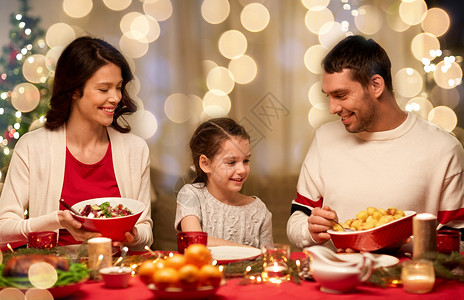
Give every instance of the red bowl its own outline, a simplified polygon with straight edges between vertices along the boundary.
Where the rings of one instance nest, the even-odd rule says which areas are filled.
[[[358,251],[374,251],[394,244],[406,239],[412,235],[412,219],[416,212],[414,211],[405,211],[405,217],[393,221],[375,228],[360,231],[348,232],[329,230],[328,231],[336,248],[346,249],[349,248]]]
[[[121,204],[131,210],[132,215],[119,217],[105,218],[90,218],[76,215],[71,212],[74,218],[75,218],[83,224],[83,228],[89,231],[101,232],[102,236],[110,238],[115,241],[125,241],[125,232],[130,232],[136,223],[146,206],[141,202],[133,199],[113,197],[108,197],[106,198],[98,198],[86,200],[75,204],[71,207],[79,212],[88,204],[92,205],[96,204],[98,205],[104,202],[109,202],[111,206],[115,206]]]

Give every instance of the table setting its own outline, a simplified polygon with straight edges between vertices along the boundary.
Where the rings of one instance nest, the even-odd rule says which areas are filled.
[[[266,246],[260,249],[246,246],[208,246],[206,232],[180,232],[177,236],[178,248],[171,251],[155,251],[146,246],[144,251],[130,251],[125,245],[118,248],[112,247],[112,238],[107,236],[92,238],[80,245],[58,246],[56,231],[30,233],[26,247],[15,248],[9,244],[0,253],[0,299],[21,299],[27,297],[50,299],[96,299],[113,297],[135,299],[329,299],[341,296],[347,298],[400,297],[433,299],[455,297],[464,297],[464,257],[459,249],[460,233],[452,230],[437,232],[435,227],[436,217],[412,212],[407,212],[388,223],[360,231],[330,231],[335,245],[358,250],[354,253],[336,252],[326,247],[317,245],[308,247],[299,252],[291,252],[290,245],[278,243]],[[385,246],[409,236],[413,238],[413,252],[383,251]],[[127,230],[127,224],[118,228],[118,218],[110,219],[113,238],[118,235],[118,230]],[[359,238],[368,234],[370,238]],[[337,226],[348,226],[343,223]]]

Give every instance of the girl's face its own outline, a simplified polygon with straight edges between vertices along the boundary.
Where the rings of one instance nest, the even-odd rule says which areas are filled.
[[[78,98],[77,95],[73,97],[73,106],[71,112],[70,119],[75,120],[79,120],[86,123],[107,126],[111,125],[115,109],[122,98],[122,93],[121,89],[123,80],[120,67],[112,63],[110,63],[103,66],[95,72],[91,78],[89,78],[85,84],[82,97]]]
[[[250,171],[250,147],[249,140],[238,137],[232,137],[223,142],[220,149],[210,162],[205,156],[204,158],[208,160],[206,168],[202,168],[208,176],[208,190],[213,194],[212,190],[222,194],[229,192],[239,192],[248,176]]]

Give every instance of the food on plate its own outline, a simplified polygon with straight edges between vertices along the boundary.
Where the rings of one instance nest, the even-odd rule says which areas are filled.
[[[5,264],[0,265],[0,272],[3,276],[0,276],[0,288],[13,287],[22,289],[22,288],[26,289],[32,287],[32,285],[28,277],[28,273],[29,269],[33,264],[38,263],[45,262],[53,266],[57,273],[57,280],[54,285],[54,287],[62,286],[79,282],[88,277],[88,269],[79,263],[70,263],[68,259],[51,254],[23,254],[12,256],[6,260]]]
[[[183,290],[195,290],[200,287],[207,286],[218,287],[223,278],[223,274],[218,267],[211,264],[211,254],[207,247],[201,244],[193,244],[188,247],[183,255],[178,253],[172,254],[166,258],[162,259],[157,259],[153,261],[146,261],[140,265],[137,273],[141,280],[148,285],[153,283],[157,289],[164,290],[168,288],[180,288]]]
[[[83,216],[90,218],[110,218],[124,216],[132,215],[131,210],[121,204],[116,205],[112,207],[109,202],[102,202],[104,203],[91,205],[89,204],[82,208],[79,213]]]
[[[386,209],[378,209],[374,207],[369,207],[365,210],[361,211],[356,214],[356,218],[348,220],[341,224],[346,228],[349,228],[357,231],[370,229],[386,224],[390,222],[401,218],[405,216],[404,211],[398,209],[393,207]],[[342,231],[344,230],[337,224],[332,228],[337,231]]]

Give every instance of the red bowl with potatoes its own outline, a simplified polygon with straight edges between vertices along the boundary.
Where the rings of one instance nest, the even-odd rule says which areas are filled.
[[[394,245],[406,239],[412,235],[412,219],[416,213],[415,211],[405,211],[405,216],[401,218],[371,229],[355,231],[342,231],[328,230],[335,248],[345,249],[349,248],[358,251],[373,251]]]

